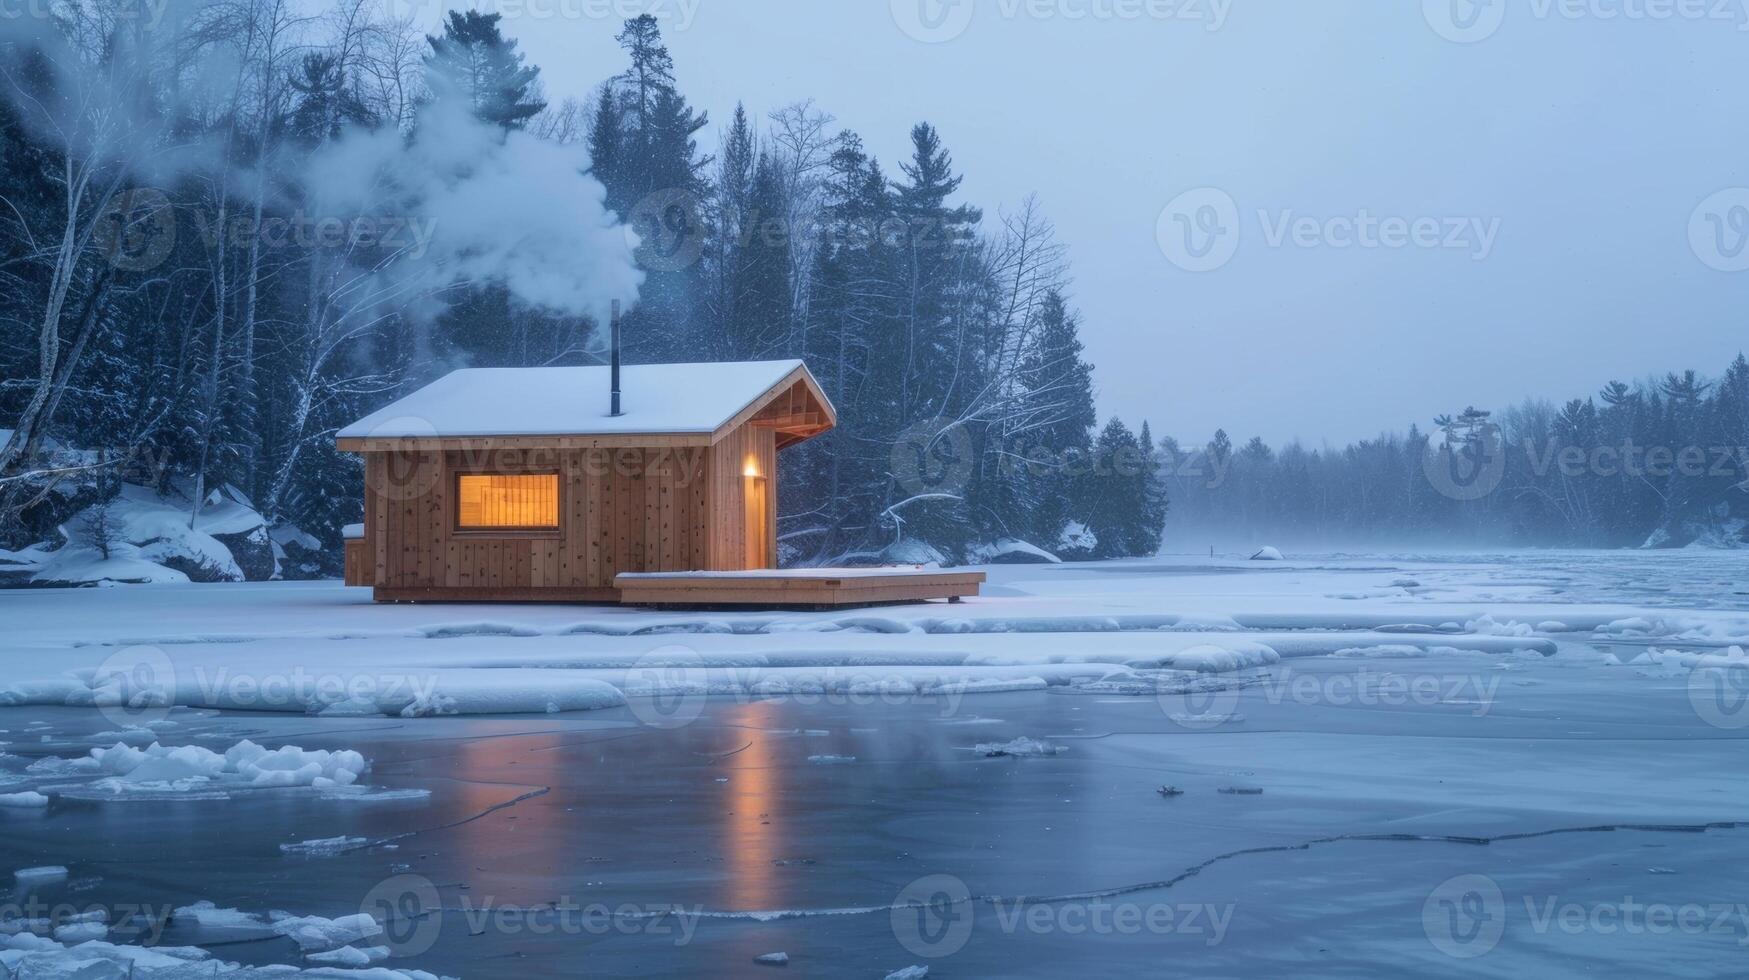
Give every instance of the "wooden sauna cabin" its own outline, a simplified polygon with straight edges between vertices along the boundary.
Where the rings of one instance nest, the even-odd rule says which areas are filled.
[[[855,605],[976,595],[983,573],[913,569],[776,570],[776,479],[781,450],[833,428],[836,412],[802,361],[791,361],[630,365],[617,380],[608,366],[458,370],[340,431],[338,446],[365,459],[365,518],[361,533],[345,541],[346,584],[373,588],[376,601],[534,602],[621,602],[662,605],[812,606]]]

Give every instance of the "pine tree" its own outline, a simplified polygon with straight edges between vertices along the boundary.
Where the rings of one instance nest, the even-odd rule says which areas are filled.
[[[1117,558],[1154,553],[1158,545],[1157,536],[1151,543],[1147,541],[1150,518],[1146,477],[1140,445],[1135,435],[1120,419],[1112,418],[1101,431],[1093,446],[1094,464],[1083,477],[1080,497],[1087,516],[1084,522],[1098,540],[1095,556],[1101,558]]]
[[[767,154],[761,154],[754,170],[744,212],[740,218],[740,233],[729,254],[728,305],[720,339],[730,359],[743,360],[762,359],[782,352],[789,335],[791,304],[783,186],[774,163]]]
[[[1063,295],[1053,289],[1046,294],[1036,315],[1031,346],[1020,366],[1020,388],[1028,408],[1042,419],[1028,427],[1024,445],[1006,447],[1026,459],[1013,482],[1024,488],[1015,501],[1014,521],[1035,544],[1054,549],[1072,516],[1076,482],[1070,470],[1090,456],[1093,429],[1098,421],[1093,399],[1092,366],[1083,360],[1078,318],[1069,310]]]
[[[1137,556],[1152,556],[1157,554],[1163,539],[1169,508],[1169,495],[1163,472],[1164,459],[1154,441],[1149,423],[1144,419],[1138,438],[1141,457],[1141,493],[1142,499],[1136,536]],[[1255,443],[1261,444],[1261,439],[1253,439]]]
[[[443,35],[426,37],[431,50],[425,57],[426,82],[435,100],[461,100],[475,117],[508,130],[521,128],[546,105],[538,96],[538,67],[526,66],[515,41],[504,38],[499,29],[500,14],[485,14],[471,10],[450,12],[444,23]]]
[[[290,134],[308,146],[337,139],[347,125],[373,126],[376,122],[374,115],[363,103],[346,77],[338,57],[325,51],[306,54],[288,83],[297,96],[297,104],[286,123]]]
[[[700,267],[710,233],[703,216],[710,189],[704,171],[712,159],[698,153],[696,134],[709,123],[706,115],[695,111],[677,90],[672,59],[662,42],[659,24],[650,14],[627,21],[617,39],[629,55],[630,66],[610,82],[591,129],[590,147],[596,154],[596,174],[607,189],[609,206],[619,212],[645,243],[637,255],[646,275],[638,306],[627,314],[624,325],[628,356],[636,361],[695,360],[712,349],[705,320],[701,315],[704,279]]]
[[[591,172],[607,190],[606,205],[613,211],[624,214],[630,203],[623,198],[624,181],[620,171],[621,146],[623,137],[613,85],[603,85],[599,93],[587,140],[591,163]]]

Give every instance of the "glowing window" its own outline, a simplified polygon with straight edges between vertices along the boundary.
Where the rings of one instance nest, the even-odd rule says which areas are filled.
[[[558,475],[484,475],[464,474],[459,477],[458,526],[463,529],[518,529],[555,528],[559,526]]]

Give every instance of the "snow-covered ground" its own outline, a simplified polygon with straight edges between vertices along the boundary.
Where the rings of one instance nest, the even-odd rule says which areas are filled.
[[[723,695],[816,690],[965,693],[1029,688],[1146,685],[1184,681],[1183,672],[1221,672],[1329,655],[1399,657],[1436,651],[1592,657],[1598,641],[1633,641],[1633,656],[1726,658],[1749,642],[1749,556],[1686,552],[1677,554],[1549,553],[1452,559],[1344,557],[1265,563],[1179,558],[1097,564],[992,567],[984,596],[959,605],[931,604],[815,613],[657,613],[612,607],[476,605],[377,606],[365,591],[324,582],[154,586],[112,590],[26,590],[0,594],[8,641],[0,658],[0,704],[97,704],[126,724],[135,713],[148,722],[168,706],[404,715],[565,711],[622,705],[627,697],[680,691]]]
[[[473,977],[568,971],[739,974],[778,951],[807,975],[871,976],[923,964],[936,976],[1148,971],[1169,960],[1196,974],[1544,974],[1595,970],[1706,976],[1732,971],[1749,945],[1749,912],[1729,877],[1749,854],[1743,752],[1749,748],[1749,554],[1685,552],[1238,558],[992,567],[985,596],[967,602],[819,613],[666,613],[574,606],[372,606],[366,592],[318,582],[0,592],[0,788],[0,871],[62,868],[17,879],[11,911],[0,909],[0,960],[9,969],[145,956],[135,976],[206,975],[282,963],[309,969],[417,969]],[[157,931],[120,928],[127,907],[185,908]],[[605,912],[567,928],[565,901]],[[33,898],[68,914],[24,914]],[[382,936],[355,916],[377,912]]]

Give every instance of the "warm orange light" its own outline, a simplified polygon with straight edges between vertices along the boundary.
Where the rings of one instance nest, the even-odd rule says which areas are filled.
[[[458,526],[463,529],[558,528],[558,474],[517,475],[463,474],[459,479]]]
[[[758,467],[756,458],[748,458],[744,466],[744,477],[757,478],[761,476]]]

